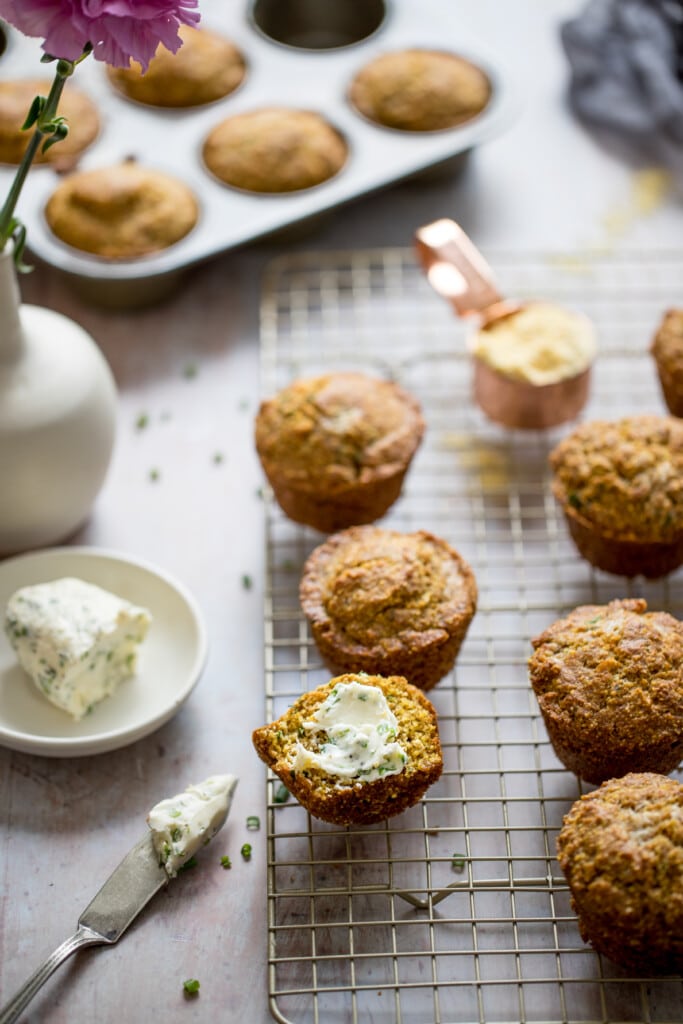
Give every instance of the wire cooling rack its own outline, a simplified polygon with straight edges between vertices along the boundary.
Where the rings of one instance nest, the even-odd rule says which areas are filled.
[[[568,427],[544,433],[507,431],[488,422],[471,401],[464,326],[428,286],[409,248],[309,254],[278,259],[266,271],[262,303],[262,388],[269,395],[296,377],[336,369],[360,369],[398,379],[421,400],[427,422],[427,434],[407,477],[404,493],[381,524],[406,531],[424,528],[448,539],[473,566],[479,585],[479,607],[453,672],[429,693],[438,713],[446,770],[418,807],[376,827],[339,829],[312,819],[294,800],[278,803],[283,791],[274,775],[268,778],[268,950],[270,1005],[275,1020],[297,1024],[454,1024],[458,1022],[680,1022],[683,1018],[683,984],[679,978],[631,978],[583,944],[555,856],[555,839],[564,814],[584,789],[553,755],[526,673],[531,638],[576,605],[638,595],[680,617],[683,611],[683,572],[654,582],[624,580],[591,569],[577,554],[550,492],[546,454]],[[586,418],[610,418],[637,411],[666,412],[648,347],[665,308],[681,304],[683,252],[588,258],[499,252],[487,254],[504,295],[555,300],[584,310],[597,324],[600,346]],[[297,601],[302,562],[323,537],[288,521],[266,494],[265,682],[268,721],[282,714],[299,694],[328,680]]]

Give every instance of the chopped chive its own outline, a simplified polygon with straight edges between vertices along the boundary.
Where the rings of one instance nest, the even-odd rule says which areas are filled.
[[[256,831],[260,829],[260,820],[258,816],[252,815],[247,817],[246,822],[246,826],[248,830],[252,831]]]
[[[196,857],[192,856],[184,863],[181,866],[178,870],[183,871],[191,869],[197,866],[197,862]]]
[[[222,452],[215,452],[212,458],[213,463],[216,465],[223,464],[225,457]]]
[[[247,861],[251,859],[252,847],[250,843],[246,843],[242,845],[240,852],[243,858],[243,859]]]
[[[145,429],[149,424],[149,416],[145,413],[141,413],[138,417],[135,424],[137,430],[141,431]]]
[[[466,863],[466,857],[463,855],[458,853],[454,853],[452,857],[451,864],[453,870],[461,874],[465,869]]]
[[[195,979],[186,979],[183,984],[183,988],[186,995],[191,996],[197,996],[199,992],[200,984],[199,980]]]
[[[288,801],[290,797],[290,792],[284,784],[280,784],[274,795],[274,802],[278,804],[282,804]]]
[[[153,482],[157,482],[160,478],[160,471],[156,468],[151,468],[148,475],[149,476],[149,480]]]
[[[220,859],[220,863],[223,868],[227,870],[232,867],[231,858],[227,855],[223,855]]]
[[[196,377],[198,373],[198,369],[196,363],[187,363],[183,370],[183,376],[187,379],[192,379]]]
[[[242,585],[243,589],[248,590],[252,588],[253,581],[251,576],[247,574],[243,574],[242,579]]]

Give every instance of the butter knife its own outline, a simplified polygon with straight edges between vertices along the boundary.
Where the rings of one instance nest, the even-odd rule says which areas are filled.
[[[138,914],[200,846],[206,845],[225,823],[238,780],[234,775],[214,775],[195,786],[189,786],[184,792],[154,805],[147,818],[150,829],[126,855],[79,918],[76,932],[56,949],[0,1011],[0,1024],[12,1024],[59,965],[76,951],[87,946],[116,943]],[[182,831],[179,839],[172,835],[176,831]],[[160,863],[160,845],[163,855],[164,864]],[[173,827],[169,836],[169,823]],[[182,824],[185,832],[178,828]]]
[[[153,845],[152,833],[148,831],[121,861],[79,918],[76,932],[62,943],[33,974],[0,1011],[0,1024],[12,1024],[51,975],[67,958],[80,949],[92,945],[116,943],[135,918],[158,891],[168,883],[169,877]]]

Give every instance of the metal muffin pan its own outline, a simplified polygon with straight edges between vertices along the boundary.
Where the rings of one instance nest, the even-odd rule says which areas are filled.
[[[100,135],[80,159],[79,170],[115,164],[128,157],[181,178],[196,192],[200,205],[199,223],[184,239],[159,253],[127,262],[107,262],[66,246],[51,234],[44,219],[44,205],[59,179],[52,167],[33,167],[23,190],[18,212],[27,227],[29,251],[83,284],[103,282],[121,286],[108,293],[134,302],[149,300],[181,271],[224,251],[277,232],[391,184],[460,157],[508,125],[518,107],[514,89],[499,61],[444,20],[444,0],[336,0],[335,4],[322,4],[317,0],[256,0],[252,3],[226,4],[224,0],[201,0],[202,27],[220,33],[241,48],[247,63],[247,77],[234,93],[209,105],[185,109],[165,109],[142,106],[119,95],[107,80],[104,65],[91,59],[79,66],[72,82],[97,104],[102,119]],[[203,167],[201,146],[210,129],[225,117],[267,105],[317,110],[343,134],[350,150],[346,164],[334,178],[309,190],[285,194],[249,194],[221,184]],[[354,74],[380,53],[415,47],[452,51],[470,60],[486,72],[492,83],[492,97],[486,109],[474,119],[447,131],[417,133],[384,128],[365,120],[348,102],[346,92]],[[41,66],[39,40],[29,39],[9,28],[7,49],[0,60],[0,78],[49,75],[49,67]],[[0,185],[6,192],[14,169],[1,166]],[[106,295],[94,288],[94,298]]]

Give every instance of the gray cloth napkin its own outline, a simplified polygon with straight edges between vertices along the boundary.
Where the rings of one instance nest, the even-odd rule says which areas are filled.
[[[680,76],[683,71],[683,2],[679,0],[590,0],[579,15],[563,24],[560,30],[561,40],[570,65],[569,101],[574,112],[587,125],[621,142],[621,148],[635,156],[659,159],[683,170],[683,82]]]

